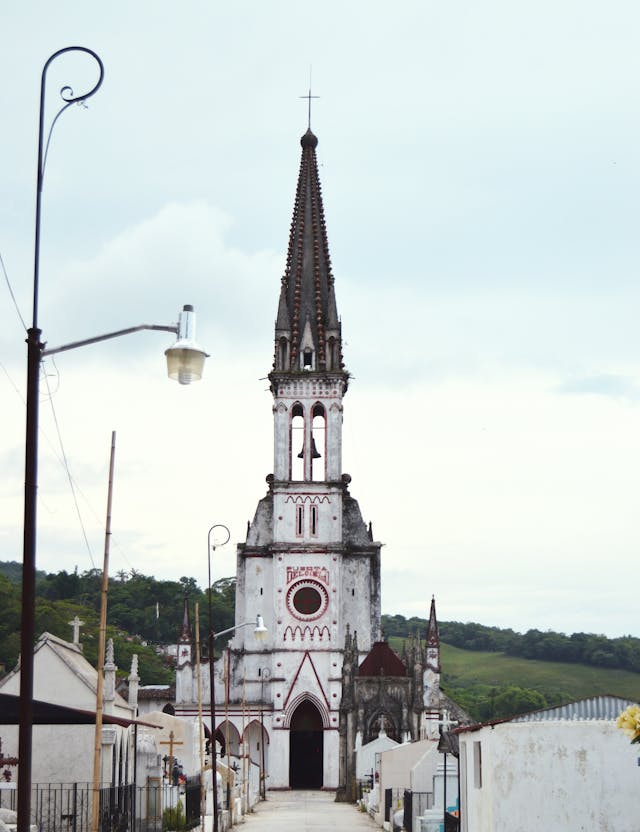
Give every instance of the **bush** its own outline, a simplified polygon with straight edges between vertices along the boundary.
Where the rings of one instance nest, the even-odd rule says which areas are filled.
[[[169,807],[165,809],[163,813],[162,826],[163,832],[183,832],[186,828],[186,818],[184,812],[182,801],[180,799],[174,807]]]

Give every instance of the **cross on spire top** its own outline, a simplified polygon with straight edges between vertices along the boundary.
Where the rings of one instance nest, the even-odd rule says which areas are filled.
[[[311,99],[318,99],[321,97],[316,95],[312,95],[311,90],[310,86],[308,93],[305,95],[299,97],[308,99],[308,127],[310,130],[311,124]]]

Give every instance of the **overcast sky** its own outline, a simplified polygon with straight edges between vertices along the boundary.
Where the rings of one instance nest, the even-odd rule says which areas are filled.
[[[60,47],[79,44],[95,50],[105,63],[105,83],[84,109],[74,106],[60,118],[51,143],[43,200],[40,324],[50,346],[141,323],[173,323],[183,303],[195,304],[200,342],[211,354],[202,383],[183,388],[166,379],[163,354],[172,336],[142,333],[47,360],[42,387],[38,569],[82,571],[102,565],[111,430],[117,430],[111,573],[133,569],[167,580],[189,574],[206,586],[208,528],[226,523],[234,543],[242,540],[273,465],[271,396],[265,378],[271,366],[274,322],[292,211],[312,67],[312,115],[348,370],[355,376],[344,403],[344,470],[352,475],[351,491],[383,547],[383,612],[425,616],[434,593],[440,618],[501,626],[638,635],[640,440],[639,266],[640,262],[640,6],[631,0],[488,0],[369,2],[120,2],[104,4],[23,0],[3,8],[0,38],[0,251],[21,315],[30,326],[38,103],[42,64]],[[25,355],[24,328],[0,273],[0,560],[22,560]],[[97,76],[90,58],[66,58],[49,70],[48,113],[54,116],[59,87],[89,88]],[[235,573],[235,551],[231,544],[214,552],[214,578]],[[58,430],[73,481],[88,548],[64,466]]]

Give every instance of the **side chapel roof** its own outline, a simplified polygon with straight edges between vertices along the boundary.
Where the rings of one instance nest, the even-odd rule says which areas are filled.
[[[383,641],[378,641],[374,643],[372,648],[359,667],[358,672],[359,677],[370,677],[387,676],[404,677],[408,674],[405,665],[393,650],[389,646],[387,642]]]

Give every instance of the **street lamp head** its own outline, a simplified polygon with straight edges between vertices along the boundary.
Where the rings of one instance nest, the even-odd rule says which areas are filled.
[[[268,633],[268,631],[264,623],[263,618],[259,613],[256,618],[256,626],[254,630],[254,635],[257,640],[264,640]]]
[[[186,385],[201,379],[203,372],[205,358],[209,355],[199,348],[195,340],[195,313],[192,305],[185,305],[179,318],[178,329],[178,337],[175,343],[165,351],[169,378],[177,381],[181,384]]]

